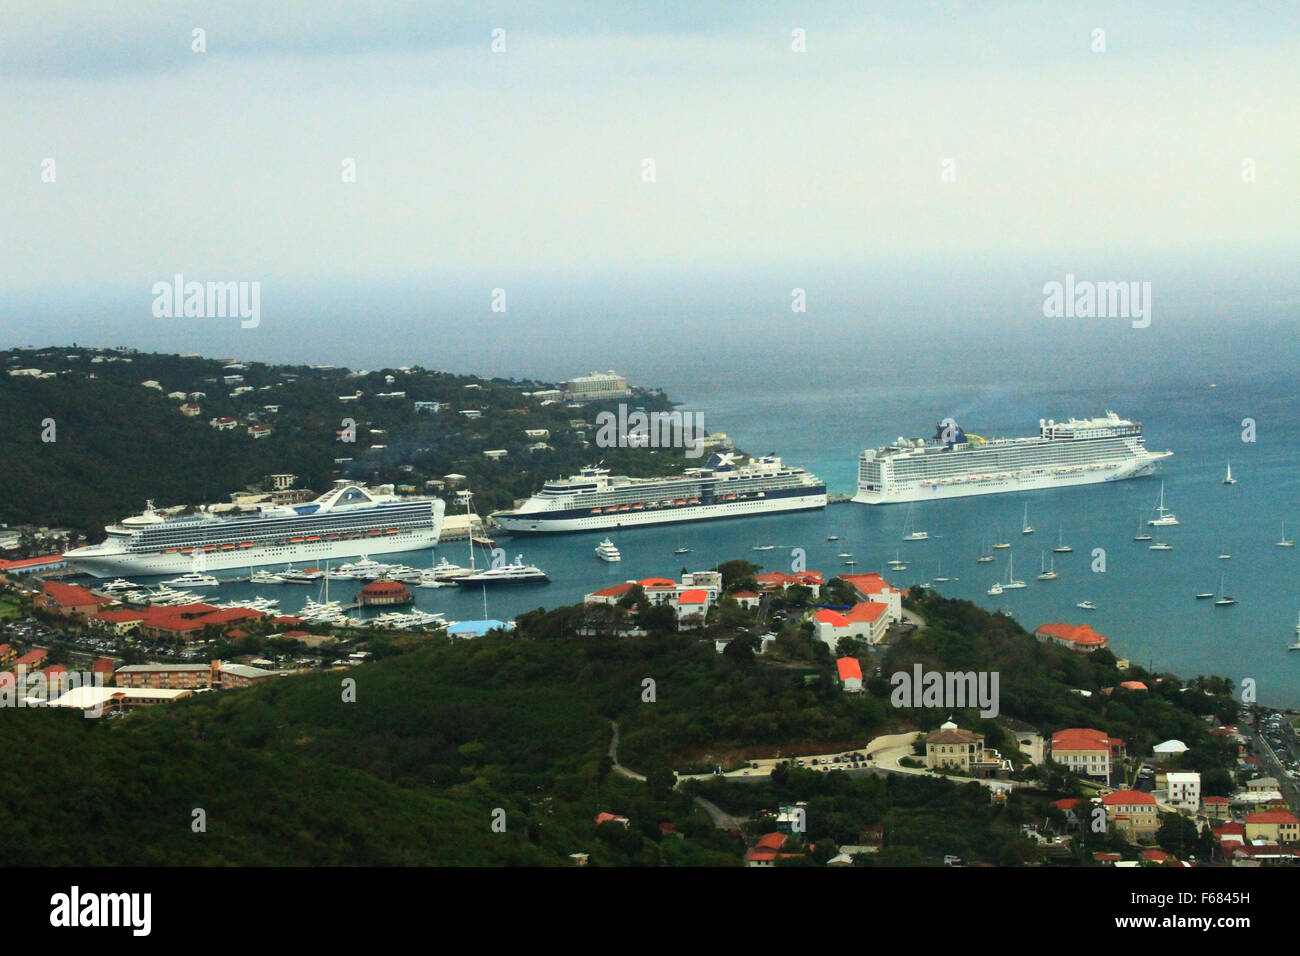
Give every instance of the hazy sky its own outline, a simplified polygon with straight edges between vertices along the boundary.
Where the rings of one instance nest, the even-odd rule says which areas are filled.
[[[198,280],[261,280],[266,311],[277,284],[327,298],[332,284],[426,282],[460,290],[544,279],[607,281],[632,272],[724,268],[737,272],[906,259],[1040,259],[1069,268],[1071,256],[1297,249],[1300,212],[1300,4],[1280,3],[454,3],[45,3],[8,5],[0,38],[0,291],[4,340],[42,339],[31,305],[49,298],[136,294],[147,308],[151,284],[179,272]],[[205,29],[207,53],[191,52],[193,28]],[[356,183],[341,182],[343,159],[356,160]],[[792,52],[793,29],[806,30],[806,53]],[[56,182],[42,182],[42,162],[54,158]],[[505,52],[491,50],[495,28],[505,30]],[[655,182],[643,182],[644,160],[654,160]],[[1093,52],[1095,29],[1104,29],[1105,52]],[[1253,160],[1255,181],[1243,182],[1244,161]]]

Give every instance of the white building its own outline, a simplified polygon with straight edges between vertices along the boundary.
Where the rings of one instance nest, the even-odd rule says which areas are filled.
[[[1167,802],[1171,805],[1194,813],[1200,810],[1201,775],[1197,772],[1169,772],[1166,776],[1168,792]]]
[[[575,378],[565,383],[564,387],[565,397],[577,401],[626,397],[632,395],[627,380],[612,370],[602,373],[594,371],[588,375]]]

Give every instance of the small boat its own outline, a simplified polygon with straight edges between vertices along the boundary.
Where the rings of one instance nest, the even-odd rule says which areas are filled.
[[[855,566],[857,561],[850,559],[842,562],[844,566]]]
[[[1214,597],[1214,592],[1200,592],[1195,595],[1196,599],[1201,600],[1210,599]]]
[[[977,563],[991,563],[995,560],[988,548],[987,550],[982,540],[981,545],[981,551],[980,555],[976,560]]]
[[[1134,541],[1148,541],[1152,540],[1152,535],[1143,528],[1141,515],[1139,515],[1139,522],[1138,529],[1133,538]]]
[[[1294,547],[1294,540],[1286,537],[1284,522],[1282,525],[1282,530],[1280,539],[1275,544],[1276,546],[1289,548]]]
[[[595,555],[600,559],[609,562],[617,562],[621,561],[621,555],[618,549],[614,544],[611,539],[605,538],[595,549]]]
[[[1230,461],[1227,465],[1226,475],[1222,482],[1223,484],[1227,485],[1236,484],[1236,479],[1232,475]]]
[[[1054,570],[1054,559],[1050,571],[1046,566],[1045,552],[1040,555],[1040,573],[1037,577],[1037,580],[1045,581],[1056,580],[1059,576]]]
[[[674,554],[679,555],[689,553],[691,549],[685,547],[681,547],[674,550]]]
[[[1009,555],[1008,576],[1008,580],[1003,586],[1004,589],[1015,589],[1026,588],[1027,584],[1023,581],[1014,579],[1014,555]]]
[[[850,558],[854,556],[850,553],[840,553],[837,557],[844,558]]]
[[[1166,542],[1161,542],[1157,536],[1155,543],[1149,545],[1149,550],[1169,551],[1173,549],[1172,545]]]
[[[1063,544],[1063,526],[1058,528],[1058,545],[1053,548],[1054,553],[1069,553],[1073,550],[1071,546]]]
[[[1289,645],[1287,649],[1290,650],[1300,650],[1300,615],[1298,615],[1297,623],[1295,626],[1295,633],[1297,637],[1296,641]]]
[[[279,584],[284,583],[284,579],[280,575],[264,570],[251,571],[249,582],[256,584]]]
[[[839,535],[828,535],[826,541],[835,541],[839,540]]]
[[[1001,584],[996,582],[985,592],[990,595],[1001,595],[1003,592],[1003,588]]]
[[[1034,534],[1034,528],[1029,524],[1027,514],[1027,502],[1024,511],[1024,516],[1022,522],[1022,535]]]
[[[948,582],[950,578],[942,575],[942,565],[940,560],[938,563],[938,572],[933,580],[937,582],[944,583]]]
[[[751,550],[762,552],[770,551],[775,549],[775,545],[765,545],[763,546],[754,546]]]
[[[1095,610],[1096,606],[1093,602],[1086,600],[1076,603],[1076,607],[1085,610]]]

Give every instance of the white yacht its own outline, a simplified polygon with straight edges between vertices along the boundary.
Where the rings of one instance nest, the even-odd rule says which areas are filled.
[[[1155,543],[1149,545],[1149,550],[1169,551],[1174,549],[1172,545],[1166,542],[1161,542],[1157,535]]]
[[[214,576],[197,572],[191,571],[163,583],[169,587],[206,587],[217,586],[220,582]]]
[[[250,575],[249,582],[255,584],[280,584],[285,583],[283,577],[276,573],[263,570],[255,570]]]
[[[522,555],[517,555],[514,563],[498,566],[475,572],[455,579],[457,585],[487,585],[549,582],[549,576],[537,566],[523,564]]]
[[[1133,541],[1150,541],[1154,537],[1144,529],[1142,522],[1141,513],[1139,516],[1139,523],[1137,531],[1134,536]]]
[[[609,562],[617,562],[621,561],[621,554],[610,538],[604,538],[595,549],[595,554],[597,558]]]
[[[1221,577],[1221,582],[1219,592],[1220,596],[1215,602],[1216,606],[1229,606],[1237,604],[1236,599],[1226,594],[1224,588],[1225,577]]]
[[[1067,545],[1063,542],[1063,526],[1058,527],[1058,545],[1052,549],[1054,553],[1071,553],[1073,550],[1071,546]]]
[[[324,572],[316,568],[305,568],[299,570],[287,569],[279,575],[284,583],[293,584],[311,584],[325,577]]]
[[[140,586],[124,579],[119,578],[98,588],[98,590],[104,593],[112,593],[120,591],[129,591],[138,590]]]
[[[434,579],[441,582],[454,580],[473,573],[473,569],[463,567],[450,562],[444,555],[432,569]]]
[[[1024,509],[1024,515],[1022,521],[1022,535],[1033,534],[1035,529],[1028,523],[1027,508],[1027,502]]]
[[[1286,537],[1285,530],[1285,526],[1283,522],[1282,526],[1281,537],[1275,544],[1275,546],[1289,548],[1294,547],[1294,540]]]
[[[1232,475],[1230,461],[1227,465],[1226,475],[1222,483],[1226,485],[1230,485],[1236,483],[1236,479]]]
[[[1148,520],[1147,524],[1154,527],[1179,525],[1180,523],[1176,516],[1165,506],[1164,487],[1164,482],[1162,481],[1159,501],[1156,509],[1158,517]]]
[[[1086,610],[1095,610],[1096,606],[1093,602],[1086,600],[1077,603],[1075,607]]]
[[[903,541],[919,541],[926,540],[930,537],[927,532],[920,530],[910,530],[912,518],[910,509],[905,521]]]

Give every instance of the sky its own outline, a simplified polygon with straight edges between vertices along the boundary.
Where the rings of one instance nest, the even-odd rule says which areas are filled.
[[[692,302],[694,327],[726,331],[789,309],[791,289],[805,287],[811,303],[840,302],[840,315],[906,311],[909,293],[926,297],[955,278],[973,290],[1016,272],[1010,298],[1032,316],[1042,284],[1074,271],[1107,281],[1178,275],[1160,297],[1241,280],[1265,304],[1295,305],[1300,225],[1300,6],[1294,3],[378,3],[43,3],[7,7],[0,51],[0,344],[94,341],[289,360],[294,349],[343,364],[345,346],[327,331],[362,313],[473,336],[501,320],[488,309],[493,288],[504,289],[528,335],[573,334],[613,301],[629,324],[682,320],[673,303]],[[263,322],[258,330],[162,320],[151,314],[152,286],[179,273],[190,280],[260,282]],[[529,363],[487,350],[505,372]]]

